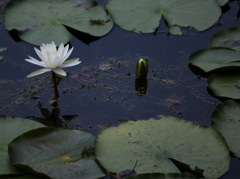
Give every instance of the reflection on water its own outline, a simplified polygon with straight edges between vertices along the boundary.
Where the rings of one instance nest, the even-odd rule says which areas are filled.
[[[188,68],[188,58],[193,52],[202,48],[207,48],[208,39],[216,32],[223,29],[234,26],[239,26],[240,22],[236,20],[238,8],[237,2],[231,2],[232,9],[223,15],[220,21],[221,25],[212,28],[205,32],[200,33],[190,29],[184,29],[185,36],[168,36],[164,33],[143,35],[125,31],[115,27],[111,33],[101,39],[90,44],[86,45],[76,39],[71,40],[71,45],[75,48],[72,56],[79,56],[82,63],[78,66],[68,70],[69,75],[60,81],[58,86],[60,97],[58,104],[54,106],[48,103],[53,94],[51,80],[47,73],[37,78],[29,79],[25,79],[26,75],[37,69],[23,60],[29,55],[32,56],[36,55],[31,45],[21,42],[16,43],[2,27],[0,27],[0,47],[7,47],[7,51],[1,52],[0,56],[5,57],[0,62],[0,115],[5,115],[34,118],[50,125],[55,125],[67,128],[80,128],[95,133],[108,124],[116,125],[119,119],[127,119],[131,120],[146,119],[161,114],[174,116],[195,122],[201,124],[210,125],[211,121],[210,117],[216,106],[219,101],[209,95],[206,89],[206,79],[200,78],[194,75]],[[135,65],[138,59],[143,56],[149,58],[149,72],[147,80],[138,81],[135,77]],[[239,162],[235,159],[231,162],[236,166],[240,166]],[[222,178],[227,178],[234,175],[231,171]]]

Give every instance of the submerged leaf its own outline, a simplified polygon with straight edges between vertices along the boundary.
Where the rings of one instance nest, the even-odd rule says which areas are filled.
[[[240,157],[240,118],[239,120],[240,112],[240,103],[237,101],[232,100],[228,100],[223,103],[224,104],[219,104],[216,109],[212,115],[213,122],[212,124],[223,136],[225,138],[230,149],[230,151],[232,151],[235,156]]]
[[[20,136],[14,140],[9,144],[9,153],[11,160],[14,165],[23,167],[24,169],[29,167],[40,174],[44,174],[52,178],[64,179],[67,178],[75,179],[82,178],[80,179],[98,178],[104,176],[104,174],[101,169],[95,161],[92,155],[92,150],[95,137],[90,134],[77,130],[69,130],[53,128],[43,128],[38,130],[33,130]]]
[[[188,165],[193,170],[199,169],[203,170],[203,175],[208,178],[217,178],[224,174],[229,168],[229,163],[230,159],[228,150],[224,140],[218,132],[211,128],[199,126],[193,123],[178,119],[173,117],[163,116],[160,120],[152,119],[144,121],[139,121],[135,122],[131,121],[122,122],[118,127],[109,127],[105,129],[97,136],[95,144],[96,152],[96,156],[101,165],[109,171],[117,173],[126,170],[131,170],[138,160],[135,170],[137,174],[146,173],[180,173],[180,171],[176,165],[170,160],[170,158]]]

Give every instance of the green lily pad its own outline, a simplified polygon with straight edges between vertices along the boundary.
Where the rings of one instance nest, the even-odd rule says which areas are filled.
[[[36,0],[13,0],[9,2],[4,10],[3,19],[4,25],[7,30],[17,30],[20,38],[25,41],[33,44],[40,45],[43,43],[48,43],[54,41],[58,45],[61,43],[67,43],[73,37],[64,26],[69,27],[82,32],[95,36],[99,37],[104,35],[108,33],[111,29],[113,25],[110,17],[106,13],[104,9],[100,6],[93,0],[40,0],[42,1]]]
[[[223,47],[231,49],[238,51],[240,51],[240,28],[234,27],[235,28],[231,28],[224,30],[223,30],[215,34],[210,38],[209,43],[209,47]]]
[[[233,67],[240,67],[240,52],[235,51],[230,49],[220,48],[212,48],[210,49],[206,49],[195,52],[190,56],[189,60],[192,65],[196,66],[206,72],[210,72],[211,71],[216,70]]]
[[[232,70],[232,71],[223,72],[213,73],[213,74],[209,76],[208,81],[209,88],[213,91],[215,95],[221,97],[225,97],[235,99],[240,99],[240,72]]]
[[[30,168],[36,172],[41,174],[45,174],[51,178],[66,179],[66,178],[77,179],[81,178],[82,179],[98,178],[105,175],[92,156],[95,137],[88,133],[77,130],[69,130],[53,128],[45,128],[33,130],[22,135],[12,141],[9,145],[9,156],[13,164],[20,167],[25,168]]]
[[[166,174],[156,173],[154,174],[143,174],[135,176],[128,177],[127,179],[197,179],[198,177],[188,174]]]
[[[223,103],[224,104],[219,104],[216,109],[212,115],[213,122],[212,124],[224,137],[225,138],[230,149],[235,156],[240,157],[240,118],[239,120],[240,112],[240,102],[239,102],[232,100],[228,100]]]
[[[96,157],[102,166],[108,171],[118,173],[121,171],[134,169],[137,174],[150,173],[180,173],[180,171],[173,161],[174,160],[187,165],[193,170],[202,170],[205,177],[213,178],[217,178],[224,174],[229,168],[229,153],[225,141],[217,131],[209,127],[199,126],[193,123],[178,119],[173,117],[163,116],[160,120],[152,119],[134,122],[130,121],[123,122],[117,127],[108,127],[101,132],[96,138],[95,147]]]
[[[167,26],[173,28],[173,26],[189,27],[190,26],[200,31],[206,30],[214,24],[219,18],[221,14],[221,9],[219,3],[215,0],[200,0],[202,1],[194,0],[155,0],[108,0],[106,6],[107,9],[116,24],[118,24],[121,28],[132,31],[140,33],[150,33],[154,32],[159,25],[161,19],[164,18],[168,24]],[[179,29],[171,29],[170,32],[179,33]]]
[[[0,178],[3,179],[47,179],[45,177],[41,177],[36,175],[17,175],[13,176],[9,177],[11,176],[1,176]]]
[[[222,6],[223,6],[229,2],[229,0],[218,0],[219,4]]]
[[[42,127],[44,127],[44,125],[27,119],[21,118],[4,117],[0,117],[0,175],[8,175],[19,174],[23,172],[10,164],[8,154],[8,145],[13,139],[22,134],[30,130]]]

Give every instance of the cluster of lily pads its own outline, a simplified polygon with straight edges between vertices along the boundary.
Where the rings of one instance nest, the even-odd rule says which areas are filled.
[[[198,1],[186,0],[182,1],[176,0],[150,0],[152,1],[146,0],[108,0],[105,6],[102,6],[93,0],[56,0],[58,1],[50,0],[20,0],[10,0],[6,6],[3,13],[3,22],[6,29],[11,32],[17,32],[18,37],[22,40],[36,45],[40,45],[43,43],[48,43],[53,41],[59,46],[61,42],[65,44],[70,41],[73,35],[77,32],[85,34],[96,37],[100,37],[106,35],[113,27],[114,23],[126,30],[127,30],[139,33],[156,33],[162,18],[165,20],[169,33],[181,35],[182,34],[181,27],[192,27],[200,31],[206,30],[215,24],[221,15],[221,6],[223,6],[230,0],[204,0]]]
[[[239,102],[227,101],[232,108],[228,111],[229,106],[222,105],[217,108],[213,115],[213,126],[211,127],[197,125],[195,123],[169,116],[160,116],[146,120],[133,121],[121,120],[119,126],[108,126],[95,136],[89,133],[79,130],[72,130],[45,126],[38,122],[23,118],[4,117],[0,117],[0,175],[13,178],[42,178],[46,177],[55,178],[77,178],[87,179],[100,178],[106,176],[111,176],[121,178],[137,179],[153,177],[160,178],[172,177],[176,178],[218,178],[228,171],[230,163],[230,150],[236,156],[240,157],[239,144],[235,141],[239,141],[239,131],[240,123],[237,117],[236,113],[240,106]],[[217,131],[221,131],[222,135]]]
[[[207,74],[208,78],[208,82],[209,88],[213,91],[216,96],[234,99],[240,99],[240,39],[240,28],[234,27],[219,32],[212,36],[209,41],[209,48],[207,49],[200,50],[192,54],[189,59],[190,60],[190,64],[199,68]]]
[[[228,146],[230,150],[235,156],[240,157],[239,143],[238,141],[240,140],[239,135],[240,127],[239,129],[240,122],[239,117],[240,105],[239,101],[240,97],[240,59],[240,28],[235,27],[227,29],[218,32],[211,37],[209,41],[209,48],[207,49],[200,50],[192,54],[189,59],[192,66],[196,67],[201,70],[200,75],[207,77],[209,87],[215,96],[219,97],[224,103],[218,105],[212,116],[213,121],[211,125],[220,132],[227,142]]]

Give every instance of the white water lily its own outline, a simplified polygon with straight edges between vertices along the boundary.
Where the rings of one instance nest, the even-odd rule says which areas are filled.
[[[40,45],[40,50],[36,48],[34,48],[35,51],[41,60],[38,60],[30,56],[29,55],[29,59],[24,59],[27,61],[33,64],[38,65],[44,67],[44,68],[31,73],[26,77],[28,78],[33,77],[44,73],[49,71],[53,71],[53,72],[62,76],[66,76],[67,75],[65,71],[62,68],[74,66],[80,64],[79,58],[75,58],[71,60],[67,60],[67,59],[73,51],[73,46],[69,51],[69,45],[68,45],[64,47],[63,43],[57,48],[54,42],[47,44],[43,43],[41,47]]]

